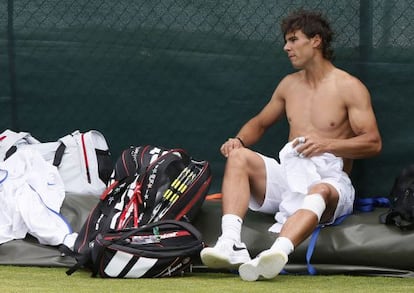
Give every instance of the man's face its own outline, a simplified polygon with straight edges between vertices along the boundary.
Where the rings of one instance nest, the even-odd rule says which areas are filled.
[[[288,58],[289,58],[294,68],[298,69],[302,69],[313,56],[314,52],[315,44],[314,36],[313,38],[309,38],[300,30],[296,30],[286,34],[285,39],[284,51],[288,54]]]

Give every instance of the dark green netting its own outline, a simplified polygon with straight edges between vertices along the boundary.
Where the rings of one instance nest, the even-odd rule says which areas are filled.
[[[219,191],[224,162],[218,150],[223,141],[236,133],[239,127],[266,103],[280,79],[293,70],[282,50],[283,41],[278,23],[289,11],[301,7],[321,10],[329,17],[337,34],[334,45],[336,52],[335,64],[360,78],[369,88],[383,139],[383,152],[378,158],[356,161],[353,177],[359,197],[387,195],[395,177],[403,167],[413,162],[414,133],[412,117],[414,113],[414,0],[317,0],[313,1],[259,0],[117,0],[6,0],[0,2],[0,130],[8,128],[29,132],[42,141],[54,140],[76,129],[84,130],[97,129],[106,135],[115,158],[129,145],[154,144],[185,147],[193,156],[211,161],[214,178],[211,192]],[[322,229],[311,261],[319,273],[338,273],[406,276],[413,276],[413,233],[405,233],[378,223],[378,215],[385,210],[378,209],[374,212],[350,216],[341,226]],[[70,266],[74,261],[62,257],[56,248],[39,245],[32,237],[3,244],[0,250],[0,264]],[[249,212],[242,235],[253,255],[268,247],[273,239],[266,231],[273,222],[273,217]],[[219,234],[221,213],[219,202],[206,202],[196,222],[207,244],[213,244]],[[62,211],[77,231],[97,198],[68,196]],[[287,124],[283,122],[269,132],[256,149],[270,155],[276,155],[287,137]],[[287,268],[292,272],[306,271],[304,256],[307,245],[306,241],[295,251]]]
[[[279,80],[292,69],[282,49],[283,42],[278,23],[289,11],[301,7],[321,10],[329,17],[336,32],[336,64],[362,79],[370,90],[384,142],[384,149],[381,156],[371,160],[357,161],[353,176],[359,196],[385,195],[392,185],[393,177],[404,166],[412,161],[414,140],[413,129],[414,89],[414,1],[326,0],[313,1],[227,0],[215,1],[153,0],[68,0],[9,0],[0,2],[0,128],[28,131],[42,141],[54,140],[76,129],[86,130],[97,129],[105,134],[115,157],[125,148],[132,144],[159,144],[169,147],[182,146],[196,157],[211,161],[214,177],[212,191],[219,191],[224,161],[217,149],[227,137],[234,135],[240,126],[266,103]],[[269,155],[276,155],[287,137],[286,123],[281,123],[255,148]]]

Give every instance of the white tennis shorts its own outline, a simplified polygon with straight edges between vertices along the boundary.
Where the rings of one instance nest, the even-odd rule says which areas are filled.
[[[288,185],[282,171],[282,166],[278,163],[276,159],[259,154],[264,159],[266,170],[266,188],[265,199],[262,205],[259,205],[252,195],[250,199],[249,208],[252,210],[270,214],[283,213],[283,217],[288,217],[301,207],[304,196],[297,193],[293,193],[289,190]],[[333,218],[329,222],[323,224],[331,224],[338,218],[344,215],[351,214],[353,211],[353,206],[355,195],[355,190],[348,175],[343,171],[343,175],[340,179],[334,178],[323,178],[314,184],[321,183],[327,183],[333,186],[338,191],[339,197],[338,204]],[[275,217],[278,222],[285,222],[279,220]]]

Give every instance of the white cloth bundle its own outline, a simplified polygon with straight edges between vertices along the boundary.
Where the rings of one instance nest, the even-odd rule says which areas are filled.
[[[0,163],[0,244],[15,239],[24,239],[27,233],[36,237],[41,244],[54,245],[58,245],[64,243],[69,247],[74,244],[65,242],[70,239],[73,242],[76,237],[76,233],[72,233],[72,229],[59,212],[65,196],[64,184],[56,168],[52,165],[46,162],[40,154],[36,150],[26,149],[20,149],[7,160]]]

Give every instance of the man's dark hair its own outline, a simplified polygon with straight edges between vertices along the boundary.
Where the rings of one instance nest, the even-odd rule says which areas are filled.
[[[333,50],[331,47],[331,42],[334,34],[327,19],[319,12],[306,11],[306,10],[302,9],[295,11],[288,16],[282,20],[281,27],[283,34],[284,40],[287,34],[293,32],[297,30],[301,30],[308,38],[313,38],[316,34],[320,36],[322,40],[322,47],[321,45],[322,54],[325,59],[332,60],[333,58]]]

